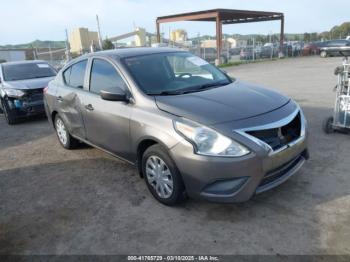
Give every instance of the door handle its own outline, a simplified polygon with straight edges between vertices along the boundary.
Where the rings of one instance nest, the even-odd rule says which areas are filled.
[[[86,105],[85,104],[85,108],[89,111],[93,111],[94,109],[94,107],[90,104]]]
[[[58,96],[57,99],[58,102],[62,102],[63,100],[64,99],[60,96]]]

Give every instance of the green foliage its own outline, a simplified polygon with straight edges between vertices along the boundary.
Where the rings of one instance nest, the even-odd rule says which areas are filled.
[[[103,42],[103,49],[106,50],[114,49],[114,45],[113,44],[109,39],[105,39]]]
[[[338,26],[334,26],[330,31],[326,31],[321,33],[304,33],[304,41],[308,42],[311,41],[325,40],[338,39],[343,39],[350,35],[350,22],[346,22]]]
[[[332,38],[345,38],[350,35],[350,22],[346,22],[338,26],[334,26],[330,31]]]
[[[65,48],[65,41],[52,41],[46,40],[48,41],[35,40],[35,41],[28,43],[24,44],[12,45],[6,45],[0,46],[0,48],[16,49],[17,48],[21,49],[34,48],[48,48],[48,46],[51,46],[51,48]]]

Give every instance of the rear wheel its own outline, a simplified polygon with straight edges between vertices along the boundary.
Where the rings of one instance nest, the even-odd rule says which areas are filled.
[[[323,50],[323,51],[320,52],[320,57],[325,58],[328,56],[327,52]]]
[[[1,99],[1,105],[3,110],[2,110],[4,114],[6,122],[10,125],[13,125],[17,123],[18,121],[16,117],[14,112],[9,108],[8,104],[5,100]]]
[[[68,131],[64,122],[59,115],[56,115],[55,120],[55,128],[58,139],[60,143],[63,147],[67,149],[71,149],[75,148],[78,144],[78,140],[71,136]]]
[[[326,118],[323,122],[323,129],[326,134],[329,134],[334,132],[333,123],[333,117],[330,117]]]
[[[186,199],[185,192],[185,188],[181,176],[174,163],[168,154],[166,150],[161,147],[161,146],[157,144],[148,148],[143,155],[142,160],[142,168],[146,184],[148,188],[152,194],[157,200],[163,204],[171,206],[182,202]]]

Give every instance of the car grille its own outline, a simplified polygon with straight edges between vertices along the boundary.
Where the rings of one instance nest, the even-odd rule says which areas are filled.
[[[264,142],[270,146],[273,150],[277,150],[288,144],[293,141],[299,138],[301,134],[301,117],[299,112],[292,121],[285,125],[280,127],[262,130],[246,131],[246,133]]]
[[[43,88],[39,88],[37,89],[33,89],[27,90],[25,91],[26,95],[25,95],[28,101],[28,102],[32,102],[41,101],[43,100]]]

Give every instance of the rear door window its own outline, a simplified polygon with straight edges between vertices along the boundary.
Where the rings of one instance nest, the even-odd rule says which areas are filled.
[[[63,72],[63,77],[67,85],[72,86],[70,87],[81,88],[81,90],[84,86],[84,82],[85,74],[86,70],[87,60],[84,60],[74,64]]]
[[[98,94],[102,91],[105,91],[113,93],[119,88],[125,91],[127,87],[124,81],[113,65],[107,61],[102,59],[95,58],[93,61],[92,66],[90,80],[90,92]]]

